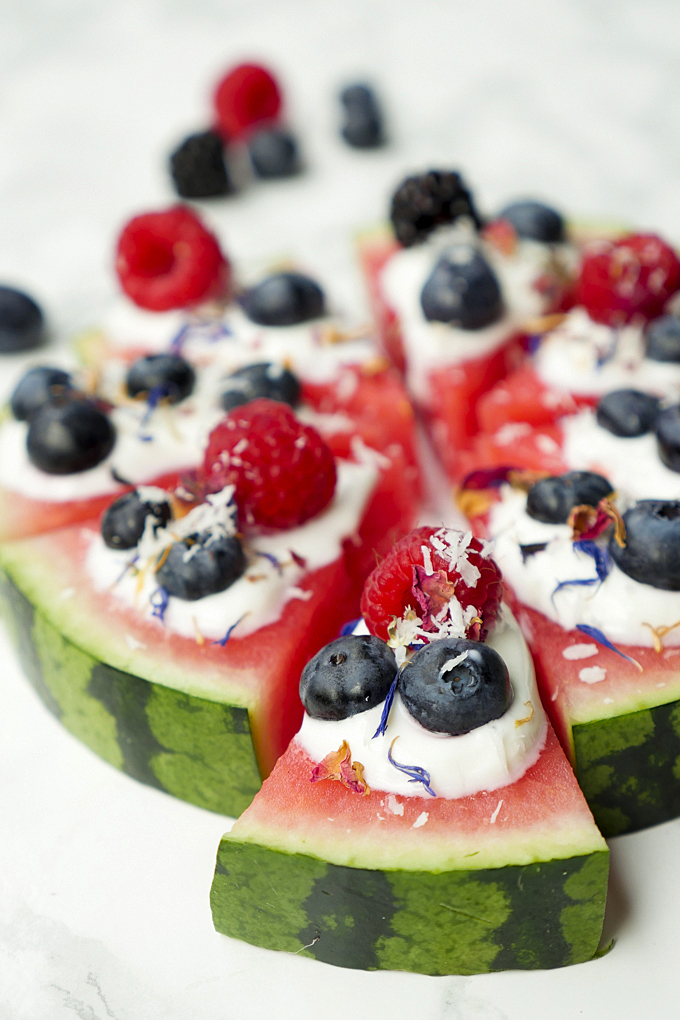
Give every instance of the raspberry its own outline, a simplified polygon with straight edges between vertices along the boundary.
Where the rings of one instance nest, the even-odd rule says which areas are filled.
[[[233,68],[219,83],[214,94],[214,102],[217,118],[217,128],[227,140],[242,136],[252,126],[276,119],[281,109],[282,99],[278,84],[271,74],[263,67],[251,64],[243,64]]]
[[[637,315],[648,320],[660,315],[668,299],[680,286],[680,262],[674,251],[655,234],[633,234],[616,241],[598,241],[586,248],[582,262],[580,277],[577,286],[577,299],[595,321],[613,326],[623,325]]]
[[[455,541],[463,536],[460,532],[430,527],[421,527],[411,532],[398,542],[384,560],[373,571],[365,583],[361,600],[361,611],[370,632],[384,640],[388,639],[388,627],[394,617],[401,618],[411,608],[419,618],[425,618],[422,585],[425,573],[417,568],[425,568],[424,545],[429,551],[436,587],[429,589],[434,600],[429,607],[433,616],[443,603],[441,599],[454,595],[464,609],[472,604],[483,624],[470,624],[466,629],[466,636],[483,640],[495,618],[502,596],[502,581],[500,571],[493,560],[482,555],[483,545],[478,539],[472,537],[465,550],[468,563],[476,567],[481,576],[470,587],[466,584],[459,571],[434,547],[440,544],[440,538],[450,536]],[[424,629],[434,629],[433,621],[424,619]]]
[[[276,529],[286,529],[300,525],[320,512],[332,499],[336,482],[336,468],[332,453],[315,429],[299,422],[292,410],[283,404],[263,397],[233,409],[211,433],[203,465],[204,482],[210,491],[218,491],[228,484],[235,485],[239,519],[242,523]]]
[[[154,311],[163,311],[187,306],[224,295],[228,289],[230,270],[216,239],[203,225],[195,213],[186,207],[179,205],[166,211],[142,214],[129,221],[122,231],[118,242],[116,268],[122,286],[127,295],[140,307]]]

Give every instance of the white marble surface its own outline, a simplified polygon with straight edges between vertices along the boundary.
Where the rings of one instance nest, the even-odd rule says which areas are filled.
[[[0,6],[0,279],[27,287],[43,301],[58,338],[97,321],[98,310],[115,292],[110,266],[114,235],[129,214],[173,201],[164,170],[164,155],[180,137],[208,121],[207,95],[215,76],[232,62],[251,55],[270,63],[282,77],[310,169],[299,181],[261,185],[240,198],[209,206],[208,214],[235,259],[245,265],[281,256],[297,257],[325,279],[332,297],[359,320],[367,311],[352,256],[351,232],[381,217],[390,188],[408,171],[438,164],[461,167],[486,210],[524,193],[543,196],[584,217],[624,219],[680,239],[680,9],[674,1],[478,0],[473,5],[459,0],[304,0],[110,0],[8,0]],[[214,854],[226,821],[141,786],[100,762],[59,727],[23,680],[4,639],[0,638],[0,1015],[3,1020],[247,1020],[275,1014],[280,1020],[317,1020],[322,1017],[473,1020],[556,1020],[624,1018],[677,1015],[675,980],[680,908],[680,821],[612,842],[614,887],[607,927],[619,939],[613,953],[597,962],[556,972],[441,978],[342,971],[304,959],[261,951],[213,933],[207,900]],[[375,80],[389,108],[394,145],[382,152],[359,154],[336,139],[336,88],[357,75]]]

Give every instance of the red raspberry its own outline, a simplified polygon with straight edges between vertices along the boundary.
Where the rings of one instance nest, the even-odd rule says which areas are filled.
[[[216,491],[229,484],[234,484],[241,523],[276,529],[286,529],[300,525],[324,509],[333,496],[336,482],[336,468],[332,453],[315,429],[301,423],[287,405],[264,398],[258,398],[232,410],[211,433],[203,465],[204,480],[209,490]]]
[[[230,274],[229,265],[221,251],[217,239],[203,225],[198,217],[187,207],[179,205],[166,211],[142,214],[131,219],[123,229],[118,242],[116,268],[122,286],[126,294],[140,307],[154,311],[163,311],[187,306],[224,295],[228,289]]]
[[[280,112],[282,101],[279,86],[271,74],[263,67],[251,64],[242,64],[230,71],[218,84],[214,97],[218,130],[227,140],[241,136],[251,127],[262,122],[275,120]]]
[[[410,607],[426,625],[430,622],[424,619],[423,572],[417,569],[426,567],[422,547],[426,546],[429,550],[435,581],[432,588],[425,586],[433,597],[431,608],[434,616],[445,600],[454,595],[463,607],[474,604],[483,623],[469,626],[465,636],[483,640],[496,617],[502,594],[502,581],[500,571],[493,560],[482,555],[483,544],[473,537],[466,550],[469,563],[473,564],[481,574],[474,585],[469,587],[447,559],[437,552],[431,540],[440,530],[446,533],[447,529],[421,527],[411,532],[398,542],[384,560],[372,572],[365,583],[361,600],[361,611],[370,632],[384,640],[388,638],[388,626],[394,617],[402,617]],[[448,531],[456,536],[461,533]]]
[[[614,326],[623,325],[636,316],[651,319],[661,314],[668,299],[680,286],[680,262],[675,252],[655,234],[633,234],[616,241],[597,241],[586,247],[582,261],[580,277],[577,286],[577,301],[584,306],[595,321]]]

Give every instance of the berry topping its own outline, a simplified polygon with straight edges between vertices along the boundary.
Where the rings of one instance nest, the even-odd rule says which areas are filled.
[[[155,401],[164,400],[172,405],[180,402],[192,393],[195,383],[195,373],[191,365],[182,357],[174,354],[161,353],[142,357],[135,361],[128,370],[126,381],[127,394],[133,398],[141,397]]]
[[[546,523],[557,524],[566,523],[573,508],[584,505],[596,507],[602,499],[612,494],[613,490],[611,484],[601,475],[586,471],[572,471],[563,475],[544,478],[534,483],[529,490],[527,499],[526,512],[533,519]]]
[[[559,243],[565,240],[564,220],[560,213],[554,209],[542,203],[535,201],[518,201],[505,206],[498,215],[498,219],[504,220],[510,223],[519,237],[549,243]]]
[[[248,145],[250,157],[254,172],[258,177],[266,179],[282,178],[296,174],[300,168],[297,141],[289,131],[279,128],[266,128],[256,132],[249,141]]]
[[[243,135],[253,125],[276,119],[281,109],[282,99],[278,84],[270,73],[262,66],[251,64],[241,64],[234,68],[219,82],[214,95],[214,102],[217,118],[217,126],[223,136],[228,139]]]
[[[664,315],[654,320],[649,326],[646,332],[647,344],[646,357],[656,361],[680,363],[680,319],[674,315]]]
[[[431,171],[424,174],[405,179],[393,195],[390,216],[397,240],[406,247],[425,240],[429,234],[439,226],[453,223],[458,217],[469,217],[478,228],[482,224],[474,206],[472,197],[458,172]]]
[[[680,287],[680,262],[674,251],[657,236],[649,234],[633,234],[616,241],[597,241],[585,249],[577,287],[577,301],[585,307],[593,320],[613,326],[621,325],[636,317],[651,319],[661,314],[668,299]]]
[[[170,546],[169,550],[156,571],[156,581],[172,596],[187,601],[193,601],[226,590],[245,572],[246,558],[240,541],[233,535],[216,534],[212,529],[188,536]]]
[[[41,470],[50,474],[68,474],[80,472],[94,467],[106,458],[113,447],[115,440],[114,428],[108,417],[90,402],[77,399],[61,404],[46,404],[30,422],[27,438],[27,450],[30,461]]]
[[[502,315],[503,307],[499,283],[493,271],[482,255],[471,246],[462,244],[447,250],[439,259],[421,292],[421,306],[426,319],[430,321],[440,321],[469,330],[481,329],[497,321]]]
[[[611,392],[603,396],[598,405],[596,415],[598,424],[616,436],[628,438],[644,435],[654,428],[659,411],[659,399],[653,396],[633,389],[624,389]]]
[[[394,654],[386,643],[372,635],[347,635],[326,645],[305,665],[300,682],[300,697],[307,713],[314,718],[329,720],[341,720],[370,709],[384,701],[397,672],[397,666]]]
[[[16,420],[31,420],[45,404],[64,402],[74,396],[77,392],[68,373],[58,368],[45,366],[31,368],[20,380],[11,395],[10,406]]]
[[[265,397],[271,400],[282,402],[294,407],[299,403],[301,387],[297,377],[283,366],[267,362],[263,362],[245,366],[229,375],[224,381],[224,388],[220,399],[221,405],[225,411],[229,411],[259,397]]]
[[[215,131],[207,131],[188,136],[170,156],[170,170],[176,191],[183,198],[195,199],[225,196],[235,189],[229,176],[225,162],[223,140]]]
[[[340,97],[345,113],[345,120],[342,130],[342,135],[350,146],[357,148],[372,148],[381,146],[384,141],[382,116],[374,91],[364,84],[355,84],[344,89]]]
[[[122,231],[118,243],[116,268],[123,291],[139,306],[152,311],[161,311],[188,306],[223,296],[228,288],[229,268],[216,239],[203,225],[195,213],[182,205],[163,212],[142,214],[129,221]]]
[[[454,637],[472,636],[484,638],[495,621],[502,594],[502,582],[500,572],[494,561],[486,555],[483,543],[470,534],[442,528],[422,527],[411,532],[399,541],[368,577],[361,597],[361,612],[371,633],[383,639],[405,644],[430,640],[428,634],[437,637],[457,627]]]
[[[658,453],[661,460],[670,470],[680,472],[680,405],[673,405],[662,410],[658,415],[656,422],[656,432]]]
[[[502,716],[511,705],[513,694],[507,667],[504,661],[496,651],[482,642],[460,639],[446,639],[428,644],[405,663],[401,671],[397,689],[407,710],[426,729],[456,736],[461,735]]]
[[[263,398],[259,398],[230,412],[210,435],[203,468],[203,476],[209,489],[216,491],[228,485],[234,485],[240,520],[246,524],[276,529],[296,527],[317,514],[327,506],[335,491],[336,469],[332,453],[315,429],[301,423],[287,405]]]
[[[148,517],[152,519],[154,531],[165,526],[172,517],[171,507],[166,493],[162,490],[150,487],[126,493],[114,501],[105,512],[101,525],[102,536],[107,547],[115,549],[130,549],[136,547],[143,535]]]
[[[21,352],[37,347],[44,341],[44,321],[41,309],[31,297],[20,291],[7,286],[0,286],[0,354],[9,354]]]
[[[250,320],[261,325],[270,326],[290,326],[318,318],[325,314],[325,302],[324,293],[316,282],[310,278],[299,273],[283,272],[268,277],[256,286],[245,291],[241,300],[244,311]]]
[[[609,544],[609,551],[613,560],[622,571],[635,580],[659,589],[675,591],[680,590],[680,501],[642,500],[624,513],[623,520],[625,527],[625,544],[622,548],[612,535]]]

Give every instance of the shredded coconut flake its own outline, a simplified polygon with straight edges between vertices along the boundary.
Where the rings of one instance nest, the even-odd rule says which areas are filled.
[[[306,590],[296,586],[290,586],[287,591],[288,597],[291,598],[296,598],[307,602],[312,597],[313,593],[311,590]]]
[[[412,826],[413,829],[419,828],[426,824],[429,818],[429,812],[423,811],[414,822]]]
[[[502,798],[498,803],[490,818],[490,824],[495,824],[503,804]]]
[[[468,657],[468,651],[464,651],[456,657],[447,660],[441,668],[440,672],[440,676],[442,676],[453,669]]]
[[[393,814],[399,816],[403,816],[404,812],[404,807],[403,803],[399,802],[394,794],[390,793],[385,800],[385,807]]]
[[[565,647],[562,651],[562,656],[568,660],[578,660],[588,658],[597,655],[599,650],[596,644],[592,643],[580,643]]]
[[[596,666],[582,668],[579,673],[579,679],[583,682],[589,684],[594,684],[603,681],[606,676],[606,668],[597,666]]]

